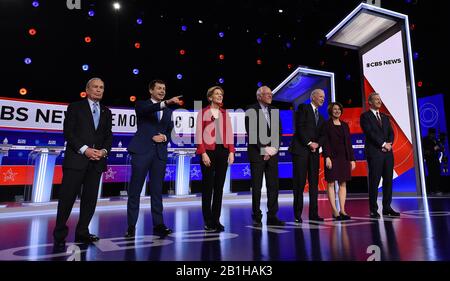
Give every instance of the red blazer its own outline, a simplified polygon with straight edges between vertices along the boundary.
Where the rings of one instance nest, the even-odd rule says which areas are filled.
[[[216,143],[215,142],[216,139],[215,124],[209,105],[200,111],[197,117],[196,136],[196,141],[197,147],[196,154],[201,154],[206,152],[206,150],[215,150]],[[219,129],[222,140],[223,146],[231,152],[235,152],[234,141],[234,136],[231,124],[231,119],[230,117],[223,108],[219,109],[221,116],[221,123]]]

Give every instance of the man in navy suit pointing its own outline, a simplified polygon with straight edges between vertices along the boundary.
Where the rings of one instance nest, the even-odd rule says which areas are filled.
[[[164,224],[163,215],[162,190],[165,173],[167,158],[167,144],[169,143],[171,134],[173,128],[172,111],[168,106],[181,103],[180,96],[163,101],[166,93],[166,89],[165,82],[160,80],[153,80],[149,85],[150,99],[143,101],[138,101],[135,108],[137,119],[137,130],[128,147],[128,151],[131,156],[131,161],[132,173],[128,193],[127,211],[128,229],[124,237],[135,237],[135,227],[139,213],[140,195],[147,173],[149,173],[149,179],[151,202],[151,209],[154,233],[158,235],[168,235],[173,231]]]

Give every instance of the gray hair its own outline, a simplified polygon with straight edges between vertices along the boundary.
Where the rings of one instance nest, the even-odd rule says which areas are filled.
[[[261,95],[262,94],[262,90],[265,89],[271,90],[270,89],[269,87],[264,85],[264,86],[259,87],[256,92],[256,95],[257,97]]]
[[[88,89],[90,85],[90,83],[96,80],[98,80],[104,83],[102,79],[97,77],[93,77],[95,78],[92,78],[89,80],[88,81],[86,84],[86,89]]]
[[[376,92],[372,92],[368,97],[368,102],[372,102],[373,101],[373,97],[377,95],[380,96],[380,94]]]
[[[324,93],[325,92],[321,89],[315,89],[311,92],[310,97],[311,100],[313,96],[322,92]]]

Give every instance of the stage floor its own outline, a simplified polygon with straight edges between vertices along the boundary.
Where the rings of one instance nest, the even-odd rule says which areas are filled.
[[[395,197],[392,206],[402,214],[400,219],[383,218],[378,220],[368,218],[368,200],[362,196],[349,197],[347,201],[347,212],[352,216],[352,220],[343,222],[332,221],[330,207],[325,195],[321,193],[319,201],[319,215],[325,218],[325,222],[307,221],[308,197],[305,193],[305,205],[302,224],[295,224],[292,209],[292,193],[280,194],[279,218],[286,221],[285,227],[266,227],[264,215],[262,228],[253,228],[251,217],[251,198],[250,194],[228,195],[224,197],[221,220],[226,232],[217,233],[204,231],[202,218],[200,197],[178,198],[164,198],[164,213],[166,225],[175,232],[166,237],[153,236],[149,198],[142,198],[140,216],[137,226],[135,239],[129,240],[122,238],[127,228],[126,215],[126,198],[116,198],[99,201],[96,212],[90,226],[91,233],[97,234],[102,240],[88,246],[73,243],[74,230],[78,217],[78,202],[68,222],[70,230],[67,242],[67,252],[53,252],[52,231],[55,223],[56,209],[56,201],[45,204],[10,204],[0,208],[0,260],[43,260],[132,261],[362,261],[371,260],[394,261],[450,261],[450,196],[432,197],[425,201],[421,198],[411,197]],[[262,202],[262,209],[265,215],[266,203],[265,196]]]

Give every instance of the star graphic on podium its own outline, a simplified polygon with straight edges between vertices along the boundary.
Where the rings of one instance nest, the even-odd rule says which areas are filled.
[[[104,173],[105,177],[105,179],[114,179],[115,177],[115,173],[116,175],[117,171],[113,171],[113,170],[110,166],[107,171]]]
[[[244,169],[242,169],[243,175],[246,176],[251,176],[250,171],[249,165],[246,165]]]
[[[3,173],[4,177],[4,181],[6,182],[7,181],[15,181],[15,177],[18,173],[13,172],[12,168],[10,168],[7,172]]]
[[[173,171],[168,167],[166,167],[165,176],[166,177],[171,178],[172,176]]]
[[[199,178],[199,177],[201,170],[199,170],[195,167],[197,166],[194,166],[191,171],[191,178]]]

